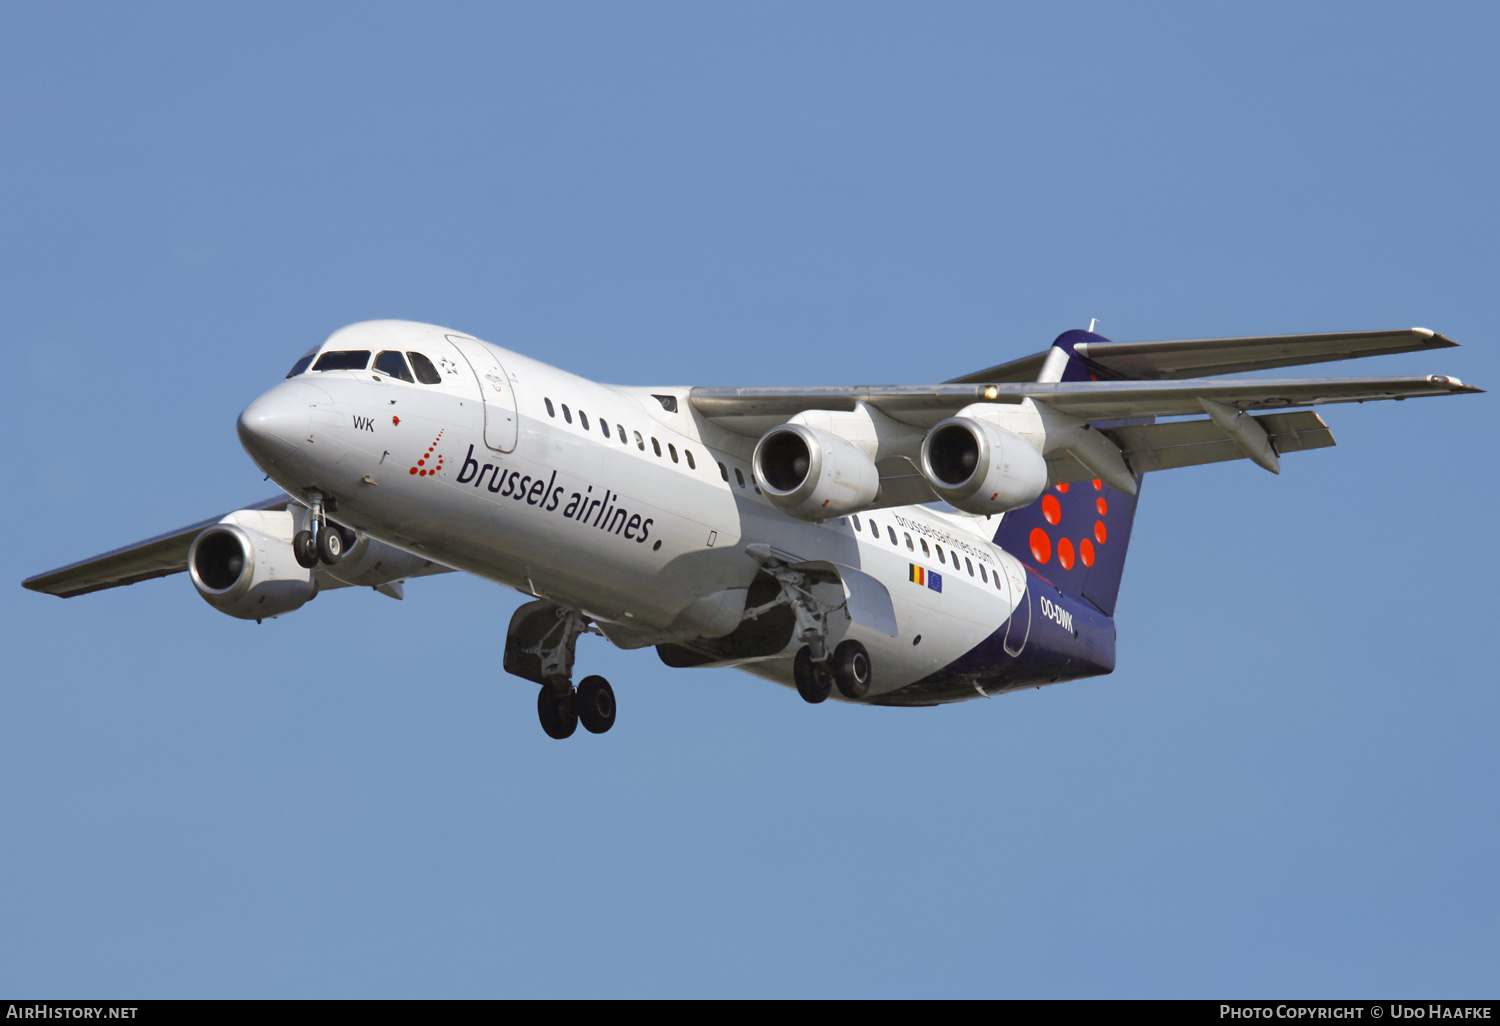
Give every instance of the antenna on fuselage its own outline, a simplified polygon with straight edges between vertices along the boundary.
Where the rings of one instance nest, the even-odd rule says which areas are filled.
[[[1091,334],[1095,331],[1095,327],[1097,323],[1097,318],[1091,318],[1090,323],[1088,330]]]

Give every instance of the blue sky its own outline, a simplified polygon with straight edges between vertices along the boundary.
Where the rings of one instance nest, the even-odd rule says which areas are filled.
[[[368,591],[338,593],[260,628],[214,613],[181,576],[66,601],[22,591],[22,577],[272,495],[236,441],[233,418],[304,350],[344,323],[384,316],[441,322],[598,379],[640,385],[932,382],[1033,351],[1092,318],[1117,340],[1428,326],[1466,348],[1308,373],[1446,373],[1497,386],[1496,9],[1490,5],[575,4],[11,5],[0,16],[0,307],[7,315],[4,675],[0,696],[0,993],[33,996],[1493,996],[1500,957],[1494,625],[1495,406],[1488,396],[1326,409],[1338,448],[1288,457],[1276,479],[1245,461],[1148,478],[1119,605],[1119,668],[1112,676],[930,711],[805,706],[795,694],[731,671],[669,671],[651,654],[581,642],[581,664],[612,679],[623,709],[612,734],[550,742],[535,723],[533,688],[500,670],[504,628],[520,596],[472,578],[417,581],[400,604]]]

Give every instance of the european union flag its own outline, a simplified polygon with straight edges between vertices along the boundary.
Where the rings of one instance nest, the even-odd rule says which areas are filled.
[[[930,571],[927,574],[927,582],[930,589],[935,591],[941,593],[942,589],[942,575],[936,572]]]

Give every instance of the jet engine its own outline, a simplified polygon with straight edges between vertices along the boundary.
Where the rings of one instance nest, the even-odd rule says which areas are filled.
[[[790,515],[808,521],[822,521],[865,508],[875,500],[879,487],[879,472],[870,457],[843,438],[798,423],[788,423],[772,429],[761,438],[752,456],[752,470],[757,483],[769,501]]]
[[[994,514],[1026,506],[1037,499],[1047,488],[1048,470],[1045,459],[1034,447],[1012,432],[977,419],[960,416],[941,421],[926,435],[921,448],[921,469],[929,484],[938,495],[959,509],[976,514]]]
[[[360,534],[346,550],[338,563],[332,566],[323,567],[324,572],[347,585],[376,587],[406,579],[431,566],[431,561],[365,535]]]
[[[312,570],[299,566],[291,545],[296,522],[290,512],[241,510],[231,514],[198,535],[189,550],[189,572],[195,589],[209,604],[225,614],[239,618],[259,620],[296,610],[315,596],[317,590]]]

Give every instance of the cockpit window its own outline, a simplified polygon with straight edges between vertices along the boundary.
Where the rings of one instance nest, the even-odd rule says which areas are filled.
[[[371,354],[367,349],[358,351],[329,351],[321,354],[313,368],[316,371],[353,370],[363,370],[368,366]]]
[[[418,381],[424,384],[440,384],[442,380],[441,376],[429,358],[418,352],[407,352]]]
[[[300,358],[285,377],[290,378],[299,375],[306,371],[312,362],[314,355],[310,353]]]
[[[397,351],[383,351],[376,358],[374,369],[387,375],[408,382],[412,382],[413,378],[407,367],[406,362],[401,353]]]

